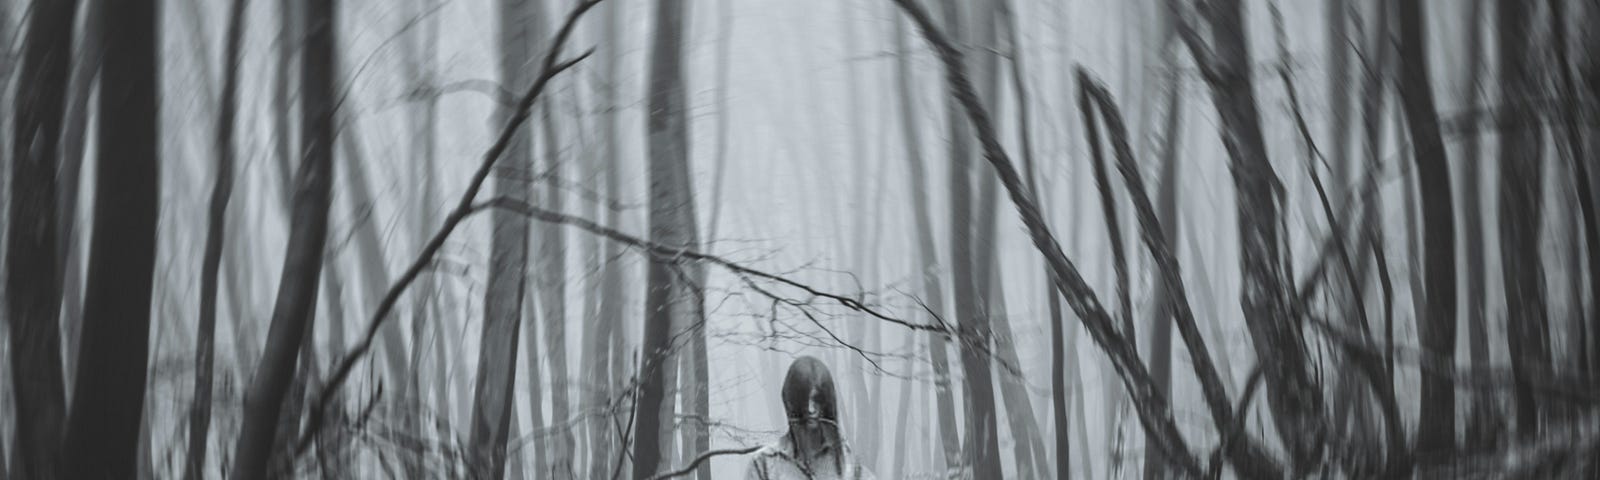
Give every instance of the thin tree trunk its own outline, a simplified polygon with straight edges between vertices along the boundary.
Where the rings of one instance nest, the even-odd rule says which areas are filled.
[[[1319,418],[1323,402],[1310,374],[1307,348],[1289,319],[1283,264],[1280,209],[1284,190],[1271,165],[1262,133],[1260,116],[1255,103],[1252,64],[1240,0],[1222,0],[1205,8],[1212,40],[1208,45],[1187,21],[1179,18],[1180,32],[1212,90],[1213,103],[1220,119],[1220,134],[1228,150],[1237,203],[1242,279],[1241,306],[1258,358],[1262,360],[1270,412],[1296,472],[1303,472],[1312,467],[1323,447],[1322,423]],[[1167,0],[1179,16],[1176,0]]]
[[[621,354],[614,343],[623,321],[623,306],[627,304],[623,287],[624,270],[616,259],[622,254],[621,247],[614,242],[604,242],[600,271],[595,322],[587,331],[591,336],[585,343],[585,357],[591,359],[584,371],[598,380],[584,397],[588,406],[613,405],[614,396],[622,394],[616,388],[622,378],[613,374]],[[619,165],[621,152],[617,132],[619,95],[617,88],[621,51],[616,44],[622,41],[621,9],[614,3],[600,6],[602,30],[597,55],[600,60],[596,103],[604,109],[597,119],[598,139],[596,144],[601,173],[594,178],[603,182],[601,190],[604,199],[615,200],[621,195]],[[590,434],[588,468],[580,471],[587,478],[607,478],[613,469],[613,444],[621,442],[620,437],[613,440],[615,413],[605,415],[593,415],[589,421]],[[620,212],[608,209],[607,221],[610,228],[621,227]]]
[[[226,210],[232,195],[234,163],[233,155],[234,119],[237,108],[237,64],[242,42],[245,0],[235,0],[231,3],[224,58],[224,75],[222,97],[218,101],[219,111],[216,118],[215,152],[217,156],[217,169],[208,212],[208,231],[202,258],[199,323],[194,386],[189,415],[189,434],[187,460],[184,477],[191,480],[200,479],[204,474],[211,412],[216,314],[219,272],[226,229]]]
[[[1175,75],[1167,91],[1166,118],[1161,141],[1159,180],[1160,184],[1156,207],[1159,224],[1162,229],[1165,244],[1170,247],[1178,244],[1179,226],[1177,219],[1178,176],[1177,147],[1181,137],[1182,115],[1182,81]],[[1171,396],[1172,323],[1168,320],[1176,313],[1170,302],[1172,294],[1163,284],[1157,284],[1155,294],[1157,309],[1150,326],[1150,344],[1148,356],[1152,374],[1159,389]],[[1147,456],[1143,478],[1150,480],[1164,478],[1168,475],[1166,461],[1158,452]],[[1172,55],[1164,55],[1170,60],[1166,64],[1175,70],[1175,62],[1171,62]]]
[[[1409,129],[1423,211],[1426,319],[1419,319],[1419,335],[1424,348],[1441,357],[1446,364],[1453,364],[1456,350],[1456,290],[1454,219],[1449,162],[1440,134],[1427,65],[1427,46],[1424,42],[1423,21],[1424,16],[1420,2],[1399,2],[1401,65],[1400,89]],[[1416,449],[1419,455],[1445,454],[1455,449],[1455,396],[1453,383],[1443,376],[1425,375],[1421,387],[1421,405]]]
[[[475,478],[498,479],[504,475],[509,422],[513,415],[518,343],[522,320],[521,311],[527,284],[526,278],[529,226],[527,218],[497,209],[491,213],[493,225],[488,279],[484,302],[484,316],[471,418],[470,459],[469,468]],[[500,3],[499,30],[501,84],[519,86],[527,82],[526,66],[531,64],[529,51],[536,36],[530,27],[537,18],[526,1],[507,0]],[[513,135],[502,162],[496,165],[495,194],[518,201],[527,201],[531,198],[532,165],[530,143],[531,133],[524,130]],[[509,113],[501,109],[492,121],[494,125],[504,124]]]
[[[1516,385],[1513,399],[1518,437],[1530,440],[1539,430],[1540,409],[1528,377],[1537,375],[1548,366],[1548,330],[1544,292],[1544,274],[1540,257],[1543,189],[1543,162],[1538,129],[1503,125],[1504,129],[1499,143],[1500,183],[1499,209],[1501,248],[1507,311],[1507,337]],[[1524,49],[1529,43],[1529,7],[1524,1],[1502,0],[1497,3],[1499,77],[1502,101],[1514,103],[1526,101],[1531,96],[1533,83],[1531,67]]]
[[[65,389],[61,361],[61,336],[59,318],[61,302],[61,272],[56,261],[59,254],[57,205],[58,171],[65,162],[58,150],[70,62],[76,1],[38,3],[29,16],[16,91],[10,171],[9,224],[7,229],[5,310],[9,325],[11,384],[15,402],[15,473],[19,478],[56,477],[56,465],[65,418]]]
[[[959,328],[962,371],[965,375],[965,462],[972,470],[972,475],[978,478],[1002,478],[1001,461],[999,455],[993,385],[987,352],[992,344],[987,311],[987,274],[979,272],[975,248],[986,246],[984,232],[989,229],[976,227],[973,212],[973,182],[969,143],[971,134],[966,124],[959,121],[950,121],[951,137],[949,186],[951,193],[951,257],[955,310]],[[947,0],[943,2],[946,28],[959,45],[971,40],[964,33],[968,22],[962,16],[962,2]],[[971,23],[979,31],[977,41],[991,43],[992,22],[985,5]],[[977,95],[980,101],[992,104],[993,82],[984,82]],[[961,68],[992,73],[994,62],[970,63]],[[955,99],[949,99],[946,118],[959,119],[961,106]],[[981,202],[984,196],[980,190],[978,197]]]
[[[983,149],[983,156],[993,168],[1016,208],[1035,245],[1051,268],[1051,277],[1059,292],[1066,297],[1095,340],[1108,355],[1132,398],[1152,447],[1164,449],[1185,474],[1198,475],[1200,467],[1178,432],[1165,396],[1154,390],[1153,382],[1127,342],[1115,333],[1110,318],[1064,253],[1045,223],[1036,203],[1030,196],[1009,156],[1000,145],[995,129],[964,71],[963,53],[936,28],[926,12],[910,0],[894,0],[901,10],[915,21],[940,58],[952,96],[958,99],[967,120],[975,129]]]
[[[688,167],[689,137],[684,73],[681,64],[686,5],[672,0],[659,0],[657,7],[648,81],[646,126],[649,187],[649,234],[651,241],[659,244],[694,249],[697,243]],[[674,416],[673,401],[666,391],[674,376],[670,337],[680,328],[688,326],[689,318],[699,308],[687,306],[700,301],[684,280],[685,273],[671,259],[653,257],[648,267],[643,354],[640,359],[639,375],[641,382],[633,430],[633,479],[648,479],[666,466],[663,461],[674,438],[670,429],[663,429]]]
[[[1489,367],[1489,342],[1486,312],[1486,259],[1484,242],[1482,170],[1479,164],[1486,160],[1481,154],[1481,140],[1475,135],[1462,139],[1462,202],[1464,257],[1466,265],[1466,304],[1469,356],[1472,369],[1481,371]],[[1469,10],[1466,44],[1468,53],[1465,88],[1462,94],[1466,102],[1464,107],[1470,111],[1479,108],[1483,66],[1483,0],[1472,0]],[[1489,447],[1493,437],[1489,430],[1490,420],[1499,416],[1497,402],[1486,392],[1474,393],[1468,407],[1465,446],[1470,451]]]
[[[1585,267],[1589,280],[1587,297],[1600,300],[1600,219],[1597,215],[1590,169],[1593,165],[1592,150],[1586,152],[1578,107],[1561,108],[1564,117],[1560,119],[1566,137],[1573,185],[1581,221],[1573,225],[1581,225],[1584,247],[1587,252]],[[1568,64],[1566,24],[1566,2],[1561,0],[1549,0],[1549,19],[1555,58],[1554,68],[1559,70],[1557,77],[1562,97],[1569,99],[1569,104],[1576,104],[1581,96]],[[1600,307],[1585,315],[1581,291],[1581,279],[1573,280],[1575,293],[1579,298],[1572,315],[1578,333],[1577,363],[1580,369],[1588,368],[1588,355],[1596,354],[1584,340],[1582,333],[1586,330],[1592,335],[1599,335]],[[1600,5],[1591,4],[1591,8],[1600,8]],[[1591,102],[1600,100],[1592,97]],[[1575,273],[1574,278],[1582,277]]]
[[[940,318],[947,318],[939,270],[938,252],[934,237],[927,190],[928,186],[923,154],[915,116],[914,79],[910,69],[904,19],[895,21],[896,77],[898,84],[902,131],[907,150],[909,191],[911,197],[920,270],[920,289],[928,309]],[[930,332],[927,337],[934,376],[935,418],[945,463],[942,471],[947,472],[957,467],[960,449],[960,438],[956,425],[945,344],[945,336]]]
[[[283,402],[295,371],[296,354],[315,313],[315,298],[327,230],[329,201],[331,195],[334,104],[333,91],[336,7],[329,1],[306,1],[303,13],[306,40],[301,71],[303,155],[296,177],[290,238],[267,344],[248,393],[242,429],[237,445],[232,477],[236,479],[258,479],[265,475]]]
[[[82,6],[81,41],[75,46],[77,51],[70,78],[66,115],[59,145],[62,150],[61,163],[57,180],[58,187],[57,194],[58,241],[61,249],[58,253],[62,297],[61,312],[66,385],[72,385],[75,368],[76,353],[82,317],[83,253],[73,246],[82,243],[76,234],[82,167],[88,142],[86,136],[90,115],[90,104],[104,54],[103,25],[103,2],[98,0],[86,0]],[[66,396],[71,399],[70,389]]]
[[[159,156],[158,10],[152,1],[108,2],[105,18],[118,20],[106,23],[106,61],[103,65],[94,218],[82,335],[72,404],[62,451],[61,470],[66,478],[130,478],[137,474],[136,456],[144,399],[158,213],[160,164]]]

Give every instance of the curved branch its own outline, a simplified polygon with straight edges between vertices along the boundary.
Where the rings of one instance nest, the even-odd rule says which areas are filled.
[[[724,455],[742,455],[752,453],[763,447],[759,446],[752,446],[748,447],[735,449],[724,449],[708,451],[698,456],[686,466],[681,469],[653,476],[650,480],[662,480],[687,475],[694,472],[698,466],[713,457]]]

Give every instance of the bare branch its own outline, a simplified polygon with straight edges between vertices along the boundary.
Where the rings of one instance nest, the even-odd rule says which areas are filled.
[[[687,475],[694,472],[698,466],[713,457],[723,455],[742,455],[752,453],[763,447],[758,445],[743,448],[714,450],[706,452],[698,456],[694,459],[686,466],[681,469],[656,475],[650,478],[652,480],[662,480]]]

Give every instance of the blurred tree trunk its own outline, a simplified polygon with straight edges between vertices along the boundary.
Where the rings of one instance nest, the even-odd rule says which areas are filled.
[[[919,261],[920,290],[929,311],[941,318],[948,318],[939,273],[938,251],[934,238],[926,170],[915,114],[914,76],[911,70],[904,20],[898,18],[895,22],[896,76],[898,88],[902,131],[907,150],[909,186]],[[928,333],[927,337],[934,376],[934,392],[936,408],[936,424],[945,461],[943,472],[957,467],[961,445],[955,417],[945,344],[948,340],[942,333]]]
[[[1560,110],[1563,114],[1556,122],[1562,125],[1566,141],[1566,154],[1572,174],[1572,183],[1579,214],[1572,224],[1574,237],[1578,236],[1577,230],[1581,225],[1584,247],[1589,253],[1586,258],[1585,269],[1589,279],[1588,298],[1600,299],[1600,220],[1597,216],[1590,168],[1594,167],[1593,149],[1586,149],[1579,108],[1574,107],[1583,99],[1571,72],[1579,65],[1569,65],[1567,25],[1568,19],[1568,2],[1561,0],[1549,0],[1549,19],[1554,55],[1554,66],[1561,97],[1568,99]],[[1574,272],[1572,285],[1577,301],[1571,317],[1577,333],[1576,355],[1579,372],[1589,367],[1587,356],[1594,354],[1583,337],[1586,330],[1592,335],[1596,335],[1594,329],[1600,325],[1587,325],[1600,320],[1600,307],[1586,315],[1582,299],[1582,275]],[[1589,57],[1600,53],[1592,50],[1587,52]],[[1600,4],[1591,2],[1591,8],[1600,8]],[[1572,260],[1576,261],[1579,255],[1574,254]],[[1590,98],[1591,103],[1600,99]]]
[[[101,95],[93,234],[90,245],[89,272],[73,402],[70,409],[61,465],[65,478],[130,478],[136,474],[136,456],[144,399],[158,210],[160,166],[159,155],[158,9],[148,0],[107,3],[105,30],[107,44]],[[51,263],[55,257],[41,254]]]
[[[297,354],[314,317],[316,292],[326,238],[332,174],[332,153],[334,137],[334,91],[336,6],[326,1],[307,1],[302,12],[306,37],[301,69],[302,127],[301,138],[303,155],[296,175],[290,235],[279,292],[265,349],[248,392],[242,428],[235,455],[237,463],[232,470],[234,479],[256,479],[265,476],[274,443],[274,435],[295,370]]]
[[[1167,90],[1166,118],[1161,141],[1159,176],[1160,189],[1156,201],[1157,214],[1166,246],[1177,246],[1180,226],[1177,220],[1178,175],[1177,148],[1181,137],[1182,117],[1182,82],[1175,75]],[[1156,282],[1154,302],[1157,307],[1151,322],[1149,360],[1151,371],[1157,386],[1164,394],[1171,395],[1172,369],[1172,319],[1176,313],[1169,298],[1173,295],[1161,282]],[[1158,452],[1147,453],[1143,478],[1150,480],[1165,478],[1169,475],[1167,460]],[[1175,73],[1177,66],[1172,60],[1173,56],[1164,54],[1168,61],[1164,63]]]
[[[398,419],[397,436],[408,439],[402,445],[409,454],[401,455],[404,478],[418,478],[424,475],[425,458],[433,452],[429,444],[420,440],[431,430],[435,432],[442,430],[444,422],[428,422],[429,414],[425,394],[424,378],[428,313],[437,305],[441,293],[430,275],[424,275],[417,278],[413,287],[409,332],[411,348],[405,367],[410,376],[398,380],[399,391],[394,406]],[[407,116],[412,138],[410,148],[417,161],[412,164],[410,174],[417,180],[411,195],[416,228],[412,234],[412,245],[419,249],[428,242],[436,226],[434,177],[436,96],[428,95],[418,99],[419,103]],[[424,21],[420,35],[406,36],[407,77],[424,85],[432,85],[435,80],[432,70],[437,28],[437,21],[431,16]],[[434,0],[422,0],[414,7],[417,14],[423,14]],[[443,357],[436,357],[432,365],[435,370],[442,370]],[[434,338],[435,349],[442,348],[442,339]],[[424,428],[431,423],[433,429]]]
[[[208,443],[213,383],[214,345],[219,273],[227,221],[226,214],[233,187],[234,160],[233,156],[234,120],[237,109],[238,60],[242,42],[245,0],[233,0],[229,11],[223,72],[223,87],[216,119],[216,135],[213,147],[217,156],[217,169],[209,204],[206,241],[202,255],[199,323],[194,385],[189,414],[188,450],[184,478],[194,480],[203,477]]]
[[[650,56],[647,95],[647,169],[649,181],[649,235],[653,243],[695,250],[697,244],[694,205],[690,190],[689,163],[689,136],[684,73],[682,63],[686,5],[672,0],[660,0],[657,4],[654,39]],[[688,327],[699,310],[699,294],[688,280],[696,277],[669,258],[652,258],[648,267],[643,351],[639,371],[641,381],[633,431],[633,479],[647,479],[661,469],[674,437],[670,428],[675,411],[673,399],[665,389],[674,384],[672,340],[678,329]]]
[[[1543,214],[1543,161],[1539,129],[1520,118],[1500,118],[1494,130],[1501,134],[1499,145],[1499,228],[1507,313],[1507,338],[1516,386],[1513,400],[1518,437],[1528,441],[1539,431],[1540,406],[1535,398],[1530,376],[1539,376],[1549,365],[1547,314],[1544,295],[1544,274],[1541,261],[1541,229]],[[1502,103],[1519,106],[1533,99],[1534,71],[1525,50],[1530,44],[1530,4],[1513,0],[1500,0],[1497,4],[1497,50]]]
[[[83,244],[76,232],[84,153],[89,143],[86,138],[90,107],[104,53],[102,0],[84,0],[80,9],[83,19],[79,25],[81,36],[74,55],[61,140],[61,163],[57,179],[57,240],[61,250],[57,251],[61,285],[61,319],[65,384],[72,385],[82,316],[83,252],[73,246]],[[70,399],[72,393],[69,389],[66,396]]]
[[[1455,225],[1449,161],[1440,134],[1429,73],[1423,21],[1425,17],[1420,2],[1399,2],[1401,63],[1400,90],[1409,130],[1422,206],[1425,280],[1426,317],[1419,319],[1419,335],[1424,348],[1441,357],[1446,365],[1453,365],[1456,347],[1456,318]],[[1419,455],[1444,455],[1455,449],[1455,388],[1451,379],[1438,375],[1424,375],[1421,384],[1421,405],[1416,450]]]
[[[1470,367],[1479,372],[1489,367],[1490,357],[1486,310],[1487,306],[1486,271],[1487,258],[1485,253],[1482,196],[1486,193],[1482,187],[1483,175],[1480,163],[1486,160],[1481,154],[1481,138],[1477,135],[1470,135],[1462,139],[1462,204],[1464,256],[1466,267],[1466,305]],[[1472,0],[1469,9],[1465,43],[1468,54],[1463,96],[1466,110],[1473,111],[1479,109],[1483,66],[1484,62],[1482,16],[1484,0]],[[1495,436],[1489,429],[1492,419],[1500,415],[1497,403],[1487,392],[1475,392],[1467,408],[1465,448],[1472,451],[1490,447]]]
[[[60,253],[57,206],[58,172],[67,161],[59,155],[58,149],[72,48],[73,19],[77,6],[75,1],[37,3],[28,18],[14,102],[12,153],[9,176],[9,224],[7,229],[5,310],[9,326],[9,358],[15,407],[14,473],[21,478],[54,478],[66,407],[61,357],[60,307],[61,303],[61,273],[56,258]]]
[[[1280,211],[1284,188],[1275,173],[1266,149],[1255,99],[1242,1],[1224,0],[1208,5],[1205,11],[1212,39],[1209,45],[1202,44],[1197,33],[1190,32],[1185,38],[1212,90],[1213,102],[1220,121],[1220,133],[1230,155],[1230,170],[1234,180],[1238,215],[1242,280],[1241,306],[1266,380],[1268,405],[1279,434],[1287,448],[1295,472],[1310,468],[1322,450],[1321,414],[1323,402],[1307,368],[1309,364],[1305,344],[1290,319],[1290,309],[1286,303]]]
[[[497,208],[491,214],[493,225],[488,279],[484,302],[484,316],[472,410],[469,466],[474,478],[497,479],[504,475],[509,422],[513,415],[517,352],[526,280],[529,227],[527,217]],[[534,38],[530,27],[537,19],[528,0],[505,0],[500,2],[499,31],[501,84],[517,90],[528,81],[527,65],[531,64],[530,50]],[[495,195],[521,202],[529,202],[533,172],[529,138],[532,133],[525,130],[514,134],[504,154],[506,160],[495,166]],[[498,109],[492,123],[501,125],[510,112]]]
[[[522,329],[522,339],[525,350],[522,355],[524,359],[525,378],[530,406],[529,415],[533,429],[538,430],[545,427],[544,420],[543,402],[545,387],[539,366],[541,347],[538,333],[540,311],[535,308],[535,298],[527,295],[520,306],[528,326]],[[546,435],[534,436],[528,449],[532,452],[531,470],[535,476],[547,475],[550,470],[547,460],[549,442]]]
[[[951,192],[951,258],[955,308],[961,343],[961,362],[966,380],[965,463],[976,478],[1002,478],[998,444],[993,383],[988,355],[991,336],[986,310],[989,298],[987,269],[978,269],[974,247],[984,248],[986,237],[974,238],[974,234],[982,236],[987,229],[978,226],[973,215],[971,127],[957,119],[963,118],[961,107],[955,99],[949,99],[947,106],[951,137],[949,188]],[[984,45],[992,45],[993,20],[987,5],[979,6],[977,18],[970,22],[979,32],[975,39],[967,37],[962,2],[947,0],[943,3],[945,30],[957,45],[974,40]],[[976,72],[986,72],[978,90],[981,101],[992,106],[994,86],[993,73],[997,64],[991,55],[978,55],[963,68]],[[991,208],[994,202],[984,201]]]
[[[603,251],[596,260],[601,263],[599,285],[590,303],[596,304],[597,313],[586,333],[583,371],[592,381],[583,398],[588,409],[611,404],[620,393],[616,388],[622,378],[613,375],[613,362],[620,362],[621,358],[613,339],[623,321],[623,307],[627,304],[623,287],[624,268],[617,260],[622,254],[622,247],[615,242],[601,242]],[[603,183],[597,188],[607,202],[618,201],[620,194],[620,157],[622,153],[617,131],[619,97],[617,85],[621,54],[622,30],[620,8],[616,3],[607,3],[594,7],[601,11],[601,32],[596,55],[600,61],[595,102],[603,111],[596,117],[598,136],[595,146],[598,172],[593,178]],[[613,449],[622,439],[613,437],[615,414],[608,414],[589,416],[588,468],[578,471],[580,476],[588,478],[608,478],[613,469]],[[622,223],[619,210],[607,208],[606,225],[612,228],[620,228]]]

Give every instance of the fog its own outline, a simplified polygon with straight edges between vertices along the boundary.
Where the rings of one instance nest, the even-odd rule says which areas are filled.
[[[1584,478],[1600,472],[1600,260],[1596,219],[1600,104],[1598,6],[1579,1],[1167,0],[704,0],[291,0],[21,0],[0,5],[4,179],[0,478],[761,478],[752,465],[838,456],[879,478],[1463,477]],[[837,404],[815,428],[781,397],[791,364],[809,355],[830,371]],[[806,452],[801,429],[836,427],[847,448]]]

